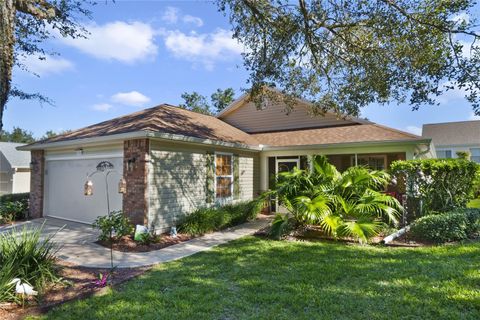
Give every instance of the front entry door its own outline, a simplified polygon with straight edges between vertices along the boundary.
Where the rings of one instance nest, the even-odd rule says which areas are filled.
[[[294,159],[277,159],[276,162],[276,174],[283,172],[288,172],[292,170],[296,167],[299,168],[300,166],[300,162],[298,158]],[[288,211],[281,205],[280,205],[278,199],[276,202],[276,212],[281,213],[285,213]]]

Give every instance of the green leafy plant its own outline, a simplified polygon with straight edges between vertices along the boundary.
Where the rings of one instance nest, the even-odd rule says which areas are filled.
[[[6,201],[8,202],[1,203],[0,206],[0,223],[7,223],[21,219],[23,219],[26,217],[26,213],[27,207],[22,201]]]
[[[266,199],[273,197],[277,198],[280,204],[286,208],[291,216],[300,225],[319,225],[326,233],[336,237],[352,237],[362,242],[366,242],[370,238],[378,234],[384,226],[385,222],[396,223],[401,207],[396,199],[382,192],[390,181],[390,176],[384,171],[373,171],[363,167],[352,167],[341,173],[323,156],[314,156],[312,160],[313,170],[302,170],[295,168],[289,172],[283,172],[278,175],[275,189],[262,195]]]
[[[400,189],[405,192],[410,198],[414,198],[422,200],[423,206],[423,214],[427,214],[431,212],[446,212],[458,208],[464,208],[473,197],[477,187],[475,187],[478,176],[479,165],[471,161],[459,159],[424,159],[418,160],[397,161],[392,163],[391,168],[393,173],[398,177]]]
[[[101,230],[98,239],[102,241],[113,241],[124,236],[131,234],[133,231],[133,226],[130,222],[128,218],[124,215],[122,211],[112,211],[109,215],[105,216],[98,216],[92,225],[93,228]]]
[[[15,293],[15,285],[9,284],[15,277],[31,285],[37,290],[41,291],[48,283],[60,281],[55,264],[55,257],[58,247],[52,240],[54,236],[41,237],[43,226],[38,228],[24,228],[20,230],[14,228],[10,231],[0,234],[0,302],[10,301],[20,303],[19,297]]]
[[[463,240],[470,238],[477,238],[480,234],[480,209],[461,209],[449,212],[437,214],[433,214],[422,217],[415,221],[411,228],[410,232],[415,238],[432,242],[441,243]]]
[[[276,240],[280,240],[281,239],[295,229],[295,220],[290,217],[286,214],[276,214],[269,229],[268,234],[269,237]]]
[[[192,235],[201,235],[210,232],[220,230],[225,228],[243,223],[247,221],[255,219],[263,207],[264,203],[263,199],[256,199],[251,201],[225,205],[216,207],[200,208],[186,216],[183,219],[178,226],[178,231]]]

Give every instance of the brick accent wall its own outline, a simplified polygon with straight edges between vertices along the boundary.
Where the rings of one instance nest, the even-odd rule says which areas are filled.
[[[133,140],[128,140],[124,141],[124,163],[123,174],[126,181],[126,192],[123,196],[123,211],[126,216],[130,218],[131,222],[135,224],[148,225],[147,217],[148,211],[148,163],[150,160],[150,145],[148,139],[137,139]]]
[[[30,187],[30,218],[39,218],[43,216],[44,190],[44,177],[45,165],[44,150],[31,150],[31,164],[32,166],[30,180],[31,178]]]

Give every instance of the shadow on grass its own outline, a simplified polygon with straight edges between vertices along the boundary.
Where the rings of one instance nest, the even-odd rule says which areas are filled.
[[[266,241],[254,238],[244,238],[213,250],[174,262],[162,265],[104,296],[87,299],[65,305],[44,316],[49,319],[294,319],[477,319],[480,313],[480,243],[462,245],[412,249],[353,246],[331,243],[285,242]]]

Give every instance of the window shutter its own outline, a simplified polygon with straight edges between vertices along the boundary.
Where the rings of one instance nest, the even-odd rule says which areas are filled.
[[[239,166],[239,156],[238,154],[234,154],[233,157],[233,198],[235,199],[239,199],[240,197],[240,185]]]
[[[215,200],[215,154],[212,152],[207,152],[206,157],[206,203],[213,203]]]

